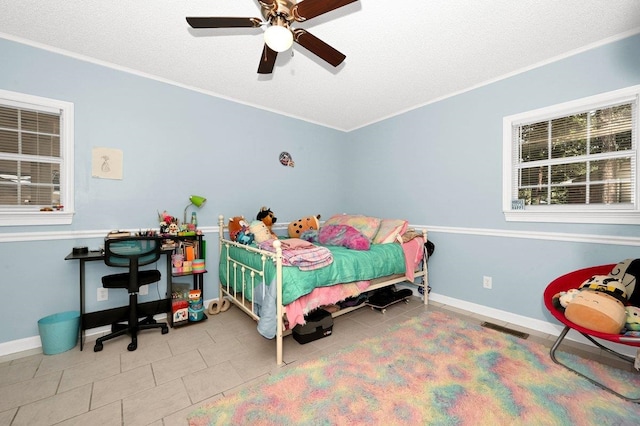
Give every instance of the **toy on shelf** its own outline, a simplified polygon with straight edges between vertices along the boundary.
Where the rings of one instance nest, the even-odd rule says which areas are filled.
[[[168,214],[166,210],[162,213],[158,213],[159,224],[160,228],[160,234],[169,235],[178,235],[179,229],[179,221],[177,217],[174,217]]]
[[[189,284],[179,283],[173,283],[172,298],[172,311],[173,325],[188,321],[188,313],[189,303],[188,299],[189,289]]]
[[[201,321],[204,317],[204,310],[201,291],[199,290],[190,290],[188,297],[189,301],[188,314],[188,321],[193,322]]]

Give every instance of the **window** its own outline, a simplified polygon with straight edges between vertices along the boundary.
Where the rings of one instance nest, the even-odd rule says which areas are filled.
[[[65,102],[0,90],[0,226],[70,224],[74,208],[73,185],[73,104]]]
[[[629,88],[507,117],[503,121],[503,210],[507,221],[640,224],[640,210],[638,200],[638,101],[640,85]]]

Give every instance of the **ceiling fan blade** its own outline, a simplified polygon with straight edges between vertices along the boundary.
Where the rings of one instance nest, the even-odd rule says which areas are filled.
[[[265,42],[264,46],[259,65],[258,72],[260,74],[269,74],[273,72],[274,67],[277,56],[277,52],[268,47]]]
[[[342,63],[346,57],[345,55],[340,52],[305,30],[301,29],[293,29],[294,36],[294,40],[299,44],[333,66],[336,67]]]
[[[302,1],[294,5],[291,10],[291,14],[297,22],[301,22],[318,16],[349,4],[358,0],[302,0]]]
[[[262,24],[262,20],[258,18],[223,17],[187,17],[186,19],[190,26],[194,28],[227,28],[250,27],[260,27]]]

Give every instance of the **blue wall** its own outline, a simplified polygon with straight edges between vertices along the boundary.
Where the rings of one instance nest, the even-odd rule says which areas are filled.
[[[625,87],[640,84],[640,35],[590,50],[374,124],[347,135],[353,152],[365,153],[363,161],[353,163],[351,192],[359,194],[358,203],[373,215],[389,217],[406,216],[412,224],[427,225],[437,248],[430,264],[430,278],[434,293],[464,301],[541,320],[552,319],[545,311],[541,296],[546,284],[561,274],[587,266],[617,262],[630,257],[640,257],[640,227],[632,225],[589,225],[548,223],[542,224],[506,222],[502,210],[502,118],[506,116]],[[482,288],[483,275],[493,276],[493,291]],[[369,174],[371,166],[384,170],[385,174]],[[616,242],[615,237],[635,237],[633,241]]]
[[[37,336],[37,320],[46,315],[78,307],[78,264],[63,260],[74,245],[98,246],[107,230],[157,227],[157,211],[167,210],[180,218],[189,194],[201,194],[209,200],[197,213],[208,242],[208,272],[205,276],[205,299],[216,297],[217,215],[243,215],[250,219],[263,204],[272,208],[282,223],[315,213],[326,218],[337,212],[359,212],[382,217],[404,217],[417,226],[427,226],[437,249],[429,265],[434,297],[471,303],[539,320],[550,320],[541,303],[542,290],[553,277],[584,266],[616,262],[627,257],[640,257],[640,242],[618,241],[615,237],[640,237],[638,226],[506,223],[501,211],[502,169],[502,117],[623,87],[640,84],[640,35],[636,35],[417,109],[347,134],[6,40],[0,39],[0,89],[69,101],[75,104],[75,160],[76,214],[72,226],[0,228],[0,289],[21,303],[5,303],[2,317],[12,325],[0,329],[0,344]],[[119,148],[124,152],[124,180],[91,179],[91,151],[93,147]],[[98,264],[88,267],[88,310],[120,305],[125,301],[111,290],[109,302],[95,302],[95,294],[104,266]],[[297,167],[281,167],[277,158],[280,151],[291,152]],[[482,275],[493,276],[493,290],[482,289]]]

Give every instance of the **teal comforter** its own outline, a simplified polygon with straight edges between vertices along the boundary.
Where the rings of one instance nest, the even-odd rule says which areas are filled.
[[[385,276],[405,273],[405,262],[402,247],[398,244],[372,244],[369,251],[358,251],[339,246],[326,246],[331,252],[333,256],[333,263],[329,265],[313,271],[302,271],[298,268],[293,266],[283,266],[283,305],[287,305],[298,298],[311,292],[314,288],[349,282],[368,280]],[[262,270],[262,262],[260,254],[249,252],[239,247],[223,245],[220,258],[219,271],[220,280],[225,286],[227,282],[227,255],[257,270]],[[268,258],[265,267],[265,277],[263,282],[267,285],[275,282],[275,264]],[[243,292],[245,296],[250,299],[252,294],[252,286],[248,271],[245,271],[245,289],[235,288],[235,290]],[[234,273],[232,269],[229,280],[232,285],[241,280],[234,280]]]

